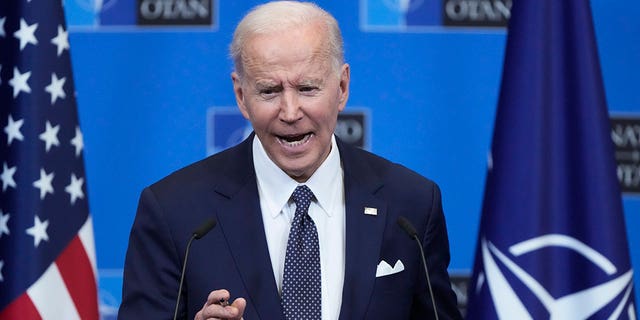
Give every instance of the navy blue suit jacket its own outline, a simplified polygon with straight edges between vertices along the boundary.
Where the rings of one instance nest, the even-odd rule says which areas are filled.
[[[211,291],[224,288],[230,291],[232,298],[243,297],[248,301],[243,319],[283,319],[279,296],[272,269],[264,230],[252,157],[252,135],[239,145],[186,167],[143,190],[131,232],[124,270],[123,300],[119,312],[119,319],[172,319],[186,245],[194,230],[208,219],[215,218],[218,224],[209,234],[193,243],[188,261],[181,304],[181,318],[192,319],[202,307]],[[404,167],[338,141],[344,175],[346,218],[346,250],[345,273],[340,319],[431,319],[433,312],[419,252],[415,242],[396,223],[399,216],[407,217],[417,229],[425,252],[440,319],[460,318],[447,272],[449,260],[449,247],[439,188],[432,182]],[[404,263],[405,271],[376,278],[376,267],[382,259],[393,266],[398,259]],[[364,214],[364,207],[377,208],[377,216]]]

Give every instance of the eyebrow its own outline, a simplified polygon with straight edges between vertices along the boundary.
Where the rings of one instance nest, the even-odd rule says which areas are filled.
[[[303,80],[298,82],[297,85],[313,85],[318,86],[324,83],[324,80],[321,78],[311,78],[307,79],[303,79]]]
[[[255,83],[255,87],[258,89],[264,89],[280,87],[282,86],[281,83],[273,81],[259,81]]]
[[[305,78],[307,79],[298,80],[294,81],[293,85],[297,87],[300,86],[319,86],[324,83],[324,79],[320,78]],[[276,81],[268,80],[260,80],[255,83],[255,87],[258,89],[266,89],[283,87],[282,83]]]

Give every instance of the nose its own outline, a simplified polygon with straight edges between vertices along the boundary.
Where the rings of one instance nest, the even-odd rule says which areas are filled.
[[[295,92],[292,92],[295,90],[285,90],[281,101],[279,117],[281,121],[285,122],[290,123],[297,121],[303,117],[302,107],[300,103],[300,100]]]

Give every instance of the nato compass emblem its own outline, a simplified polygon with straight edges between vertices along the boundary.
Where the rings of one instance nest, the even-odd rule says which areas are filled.
[[[365,31],[402,31],[421,29],[436,26],[441,26],[442,22],[442,0],[360,0],[360,21],[361,29]]]
[[[579,240],[569,236],[558,234],[548,234],[520,242],[508,248],[508,254],[503,252],[484,237],[481,243],[482,261],[485,269],[478,276],[476,291],[480,290],[485,283],[489,289],[497,315],[501,319],[533,319],[526,307],[521,296],[528,293],[520,293],[520,297],[514,287],[527,288],[531,294],[536,297],[549,314],[549,319],[587,319],[605,307],[618,303],[608,319],[619,319],[622,313],[626,312],[629,319],[635,319],[634,303],[629,301],[633,286],[633,269],[619,271],[613,263],[603,255]],[[562,249],[563,253],[580,256],[595,266],[594,270],[599,270],[607,276],[608,280],[602,283],[558,297],[553,297],[547,288],[522,267],[515,263],[513,259],[550,248]],[[502,270],[511,272],[505,275]],[[617,298],[623,292],[622,298]],[[574,272],[582,270],[570,270]]]
[[[119,6],[118,1],[122,0],[64,0],[64,6],[67,19],[67,23],[69,27],[89,27],[93,28],[101,24],[100,20],[102,12]]]

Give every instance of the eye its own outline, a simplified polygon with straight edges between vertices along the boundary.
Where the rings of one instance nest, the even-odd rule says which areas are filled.
[[[302,86],[298,88],[299,92],[307,94],[314,93],[320,89],[316,86]]]
[[[260,96],[266,99],[269,99],[274,97],[283,90],[279,87],[265,87],[259,89],[258,92]]]

